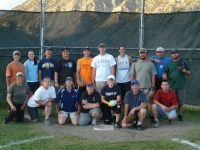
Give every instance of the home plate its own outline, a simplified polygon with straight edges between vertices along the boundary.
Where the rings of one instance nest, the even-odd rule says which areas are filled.
[[[113,125],[108,125],[100,124],[102,125],[98,125],[94,126],[93,130],[114,130],[114,129]]]

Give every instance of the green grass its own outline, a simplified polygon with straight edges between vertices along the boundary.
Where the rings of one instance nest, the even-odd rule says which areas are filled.
[[[168,138],[164,139],[140,140],[130,139],[130,141],[116,142],[104,142],[88,140],[80,137],[69,135],[63,135],[55,134],[54,138],[38,140],[30,142],[24,144],[14,145],[3,149],[9,149],[13,150],[24,149],[52,149],[67,150],[65,149],[74,150],[82,149],[85,150],[119,150],[117,149],[124,150],[141,150],[139,149],[148,150],[162,150],[167,149],[174,150],[172,149],[178,150],[182,150],[195,149],[190,146],[182,144],[178,142],[170,141],[172,140]],[[16,142],[24,140],[28,140],[32,139],[36,137],[47,136],[51,136],[53,135],[41,129],[34,123],[32,123],[26,120],[24,123],[12,123],[8,125],[0,125],[0,147],[4,145],[10,144],[12,142]],[[193,108],[185,107],[183,116],[185,120],[189,121],[198,125],[200,124],[199,116],[200,114],[200,110],[197,108]],[[200,144],[200,127],[196,127],[195,129],[192,129],[179,136],[176,136],[177,138],[187,140],[195,143]],[[0,121],[2,121],[7,114],[6,105],[5,101],[0,100]],[[53,117],[57,117],[54,114]]]

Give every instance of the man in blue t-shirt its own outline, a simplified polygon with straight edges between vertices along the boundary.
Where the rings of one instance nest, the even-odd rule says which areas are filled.
[[[124,100],[125,107],[124,110],[124,117],[122,121],[122,127],[125,128],[129,127],[133,124],[139,131],[144,130],[144,126],[143,128],[142,124],[146,116],[146,111],[147,97],[145,93],[141,90],[140,91],[139,81],[137,80],[132,80],[131,83],[131,90],[126,93]],[[128,124],[126,121],[126,120],[129,115],[136,115],[136,119],[132,124]]]
[[[46,49],[45,52],[45,57],[41,60],[40,61],[38,67],[38,75],[40,84],[41,84],[44,77],[49,76],[51,80],[51,86],[54,86],[54,69],[56,61],[53,57],[52,59],[52,48],[50,47]]]
[[[153,61],[154,64],[157,72],[156,79],[156,84],[155,82],[156,90],[157,90],[161,89],[162,79],[162,74],[164,70],[165,65],[171,60],[169,57],[164,56],[164,49],[162,47],[158,47],[156,50],[156,55],[150,57],[150,60]]]

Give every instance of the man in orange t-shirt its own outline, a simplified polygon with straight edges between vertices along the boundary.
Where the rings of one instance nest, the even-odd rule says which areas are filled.
[[[6,72],[6,84],[7,88],[13,83],[15,82],[16,73],[18,72],[22,72],[25,76],[25,71],[24,66],[20,61],[19,63],[20,57],[20,52],[17,50],[16,49],[13,53],[13,58],[14,60],[10,63],[7,65]],[[24,76],[23,82],[25,83],[26,80]]]
[[[80,94],[81,95],[85,90],[86,92],[86,83],[88,83],[92,81],[92,72],[93,68],[91,66],[92,58],[90,56],[90,49],[89,47],[85,47],[83,51],[83,55],[84,55],[82,58],[78,59],[77,64],[77,73],[76,71],[77,78],[78,90]]]

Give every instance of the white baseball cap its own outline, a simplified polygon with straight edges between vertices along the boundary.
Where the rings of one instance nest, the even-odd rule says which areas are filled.
[[[115,80],[115,76],[113,75],[109,75],[108,78],[108,80],[111,79]]]

